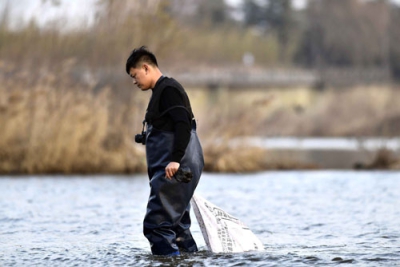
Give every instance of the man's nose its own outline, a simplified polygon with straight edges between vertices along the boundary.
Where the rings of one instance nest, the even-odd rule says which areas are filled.
[[[137,83],[138,82],[134,79],[132,79],[133,84],[136,85]]]

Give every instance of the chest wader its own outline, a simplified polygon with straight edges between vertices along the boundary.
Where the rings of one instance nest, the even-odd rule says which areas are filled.
[[[148,119],[146,114],[147,127],[146,136],[146,155],[150,187],[150,194],[143,226],[144,234],[150,243],[153,255],[168,255],[179,254],[179,251],[184,252],[196,252],[198,249],[189,229],[191,224],[190,215],[190,202],[201,175],[204,164],[203,153],[196,131],[196,124],[193,119],[190,140],[180,164],[180,168],[184,170],[190,170],[192,173],[192,179],[187,183],[179,182],[175,179],[170,180],[165,177],[165,168],[171,161],[170,159],[173,151],[174,139],[174,132],[162,131],[155,128]],[[148,112],[149,113],[152,100],[158,104],[157,99],[154,99],[155,95],[153,95],[149,105]],[[188,111],[191,108],[180,106],[178,108],[183,108]],[[161,95],[161,89],[157,95]]]

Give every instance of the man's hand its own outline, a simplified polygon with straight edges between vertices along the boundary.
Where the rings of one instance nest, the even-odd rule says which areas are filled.
[[[172,178],[179,168],[180,167],[180,163],[176,162],[170,162],[167,166],[165,170],[166,176],[166,178],[170,179],[171,181],[172,179]]]

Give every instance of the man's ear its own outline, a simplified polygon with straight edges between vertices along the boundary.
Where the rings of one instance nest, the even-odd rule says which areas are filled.
[[[142,67],[145,71],[146,73],[146,75],[149,69],[149,65],[145,63],[143,63]]]

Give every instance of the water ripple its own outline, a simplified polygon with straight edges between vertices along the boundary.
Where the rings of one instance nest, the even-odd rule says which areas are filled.
[[[142,224],[148,196],[148,180],[145,176],[131,177],[48,177],[44,178],[34,177],[0,178],[0,266],[200,266],[324,266],[354,264],[358,266],[394,265],[400,262],[399,240],[400,232],[400,215],[397,202],[400,197],[400,174],[393,172],[323,172],[271,172],[248,175],[205,174],[199,186],[198,193],[244,221],[264,243],[265,252],[230,254],[213,254],[207,251],[198,224],[193,224],[193,234],[200,248],[200,252],[193,254],[184,254],[175,258],[170,258],[151,255],[148,241],[142,236]]]

